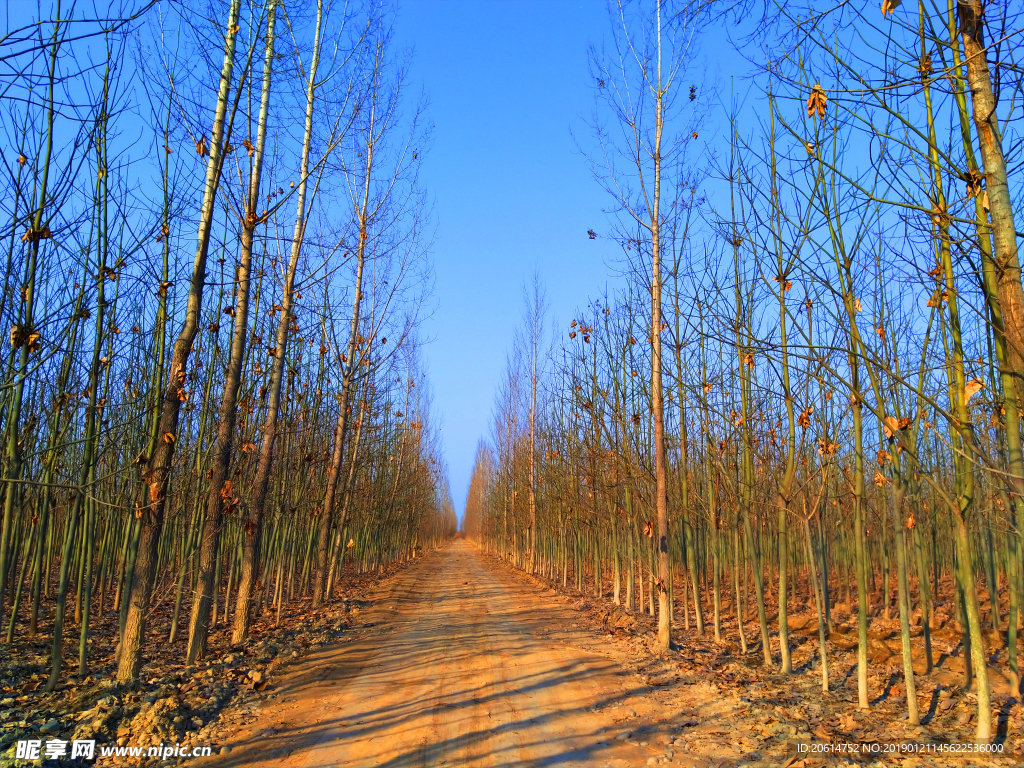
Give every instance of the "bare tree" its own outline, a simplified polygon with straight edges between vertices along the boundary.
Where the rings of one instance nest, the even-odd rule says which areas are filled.
[[[663,175],[678,162],[682,142],[665,134],[675,106],[675,87],[688,56],[687,49],[692,31],[688,27],[691,15],[666,8],[663,0],[648,5],[616,3],[613,21],[614,56],[606,56],[593,49],[590,56],[600,99],[624,136],[621,143],[611,139],[607,128],[598,119],[594,126],[602,151],[600,159],[592,160],[595,170],[625,216],[637,225],[647,241],[645,249],[650,255],[650,320],[647,337],[651,347],[650,396],[653,420],[653,441],[655,488],[654,506],[657,517],[658,576],[656,582],[659,604],[658,647],[667,652],[671,643],[671,629],[667,459],[665,447],[665,400],[662,358],[662,332],[668,327],[663,318],[662,296],[665,225],[662,198]]]
[[[240,0],[232,0],[225,29],[224,56],[217,97],[199,221],[197,243],[185,321],[174,346],[170,374],[161,404],[157,443],[148,459],[139,493],[139,510],[142,520],[138,552],[130,578],[129,606],[121,649],[118,678],[122,682],[134,681],[140,670],[142,644],[150,595],[156,574],[159,541],[163,526],[168,483],[177,439],[179,417],[187,375],[187,364],[199,326],[211,232],[224,158],[224,149],[230,134],[229,97],[234,80],[235,52],[239,28]]]

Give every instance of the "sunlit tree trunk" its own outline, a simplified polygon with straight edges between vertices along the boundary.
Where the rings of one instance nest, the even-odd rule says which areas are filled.
[[[175,344],[171,362],[171,371],[160,409],[159,440],[146,468],[139,494],[142,524],[137,554],[130,580],[131,588],[117,676],[119,682],[126,683],[137,678],[141,665],[141,654],[150,594],[155,580],[160,536],[163,529],[167,490],[173,458],[187,365],[199,324],[215,199],[219,188],[228,109],[228,97],[232,82],[241,0],[231,0],[225,35],[225,51],[213,124],[211,149],[207,164],[202,204],[200,212],[196,254],[190,285],[185,322]]]
[[[250,154],[249,181],[242,213],[239,263],[236,275],[233,332],[220,409],[216,442],[212,457],[203,536],[201,540],[196,592],[193,602],[186,664],[191,665],[204,657],[209,632],[211,601],[219,584],[214,582],[214,573],[218,571],[222,518],[225,509],[230,511],[238,506],[237,491],[229,477],[234,442],[238,395],[249,329],[249,304],[252,264],[252,254],[256,227],[266,221],[259,211],[262,171],[266,140],[271,78],[274,56],[274,39],[277,1],[270,0],[268,9],[264,66],[255,146]],[[274,353],[283,357],[285,353],[283,348]]]

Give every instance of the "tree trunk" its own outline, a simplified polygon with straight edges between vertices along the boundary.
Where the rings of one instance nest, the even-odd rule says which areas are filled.
[[[137,512],[142,521],[138,552],[133,573],[127,575],[131,588],[117,676],[120,683],[127,683],[137,678],[141,665],[141,652],[150,595],[155,580],[160,536],[163,529],[167,490],[174,453],[181,404],[187,377],[187,365],[198,329],[205,281],[205,270],[214,213],[214,205],[220,181],[229,93],[232,81],[241,0],[232,0],[225,35],[225,50],[213,127],[211,153],[207,163],[194,266],[190,284],[185,323],[175,343],[171,364],[171,373],[163,396],[158,429],[159,439],[146,467],[138,493]]]

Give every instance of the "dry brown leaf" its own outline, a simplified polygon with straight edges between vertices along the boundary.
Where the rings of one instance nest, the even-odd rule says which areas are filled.
[[[823,118],[825,114],[826,105],[828,100],[826,93],[820,84],[815,84],[812,89],[806,104],[807,108],[807,116]]]
[[[21,239],[24,242],[38,242],[38,241],[52,238],[52,233],[47,225],[43,225],[40,229],[29,228],[23,235]]]
[[[965,403],[968,403],[973,396],[982,390],[985,386],[983,382],[978,379],[974,379],[967,382],[965,386]]]
[[[797,422],[803,428],[808,428],[810,425],[810,417],[814,410],[814,407],[809,406],[800,413]]]

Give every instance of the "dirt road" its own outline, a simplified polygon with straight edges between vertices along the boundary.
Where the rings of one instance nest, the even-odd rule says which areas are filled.
[[[490,567],[470,543],[458,541],[403,571],[372,596],[371,607],[360,613],[353,639],[309,657],[276,684],[277,691],[262,710],[258,721],[227,741],[231,752],[210,762],[223,766],[378,766],[646,765],[650,759],[665,759],[667,738],[653,732],[650,689],[621,667],[595,637],[583,648],[579,632],[569,632],[572,615],[554,598],[499,568]]]

